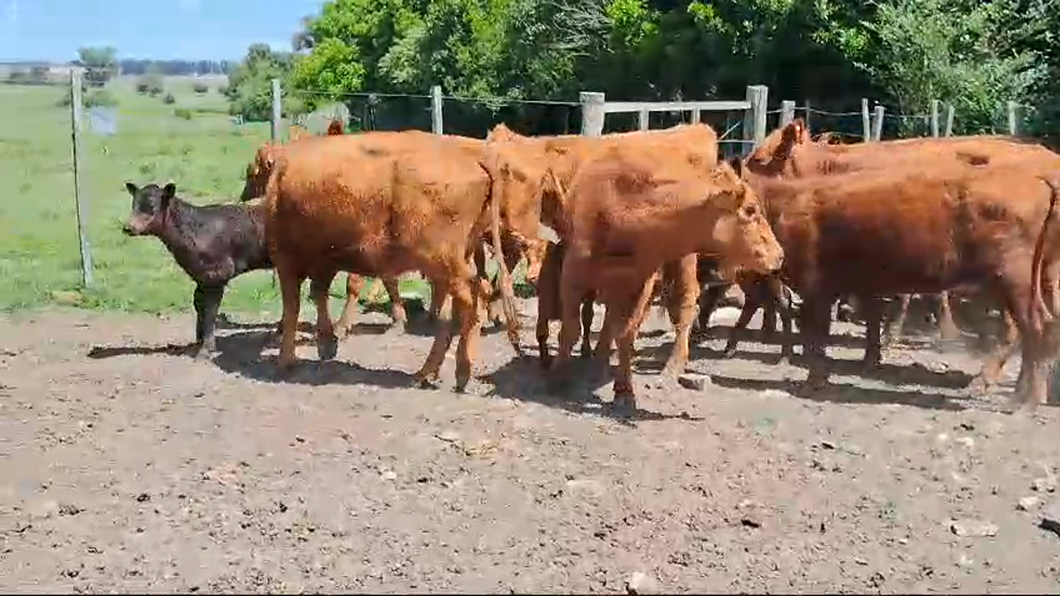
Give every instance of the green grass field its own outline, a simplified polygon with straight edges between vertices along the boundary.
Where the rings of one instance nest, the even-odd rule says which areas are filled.
[[[151,237],[129,238],[121,234],[121,225],[129,213],[131,198],[123,187],[126,180],[138,184],[176,182],[179,196],[195,203],[235,201],[242,188],[244,171],[256,148],[270,136],[268,123],[235,125],[227,115],[227,101],[216,91],[226,80],[222,77],[209,80],[210,90],[204,95],[194,93],[192,78],[167,78],[166,91],[173,94],[177,103],[166,105],[161,98],[136,94],[132,77],[121,77],[107,86],[118,99],[117,134],[106,138],[91,132],[86,112],[81,159],[82,200],[87,203],[87,226],[94,265],[94,284],[81,289],[73,179],[70,108],[56,105],[66,88],[57,87],[0,85],[0,275],[9,282],[0,286],[0,311],[73,304],[95,309],[156,312],[190,309],[193,285],[157,239]],[[271,272],[251,272],[231,283],[223,305],[223,311],[279,316],[278,288],[273,287]],[[403,282],[402,292],[427,297],[422,281],[413,278]],[[338,303],[345,295],[344,283],[333,283],[333,302]],[[175,116],[178,107],[192,111],[190,121]]]

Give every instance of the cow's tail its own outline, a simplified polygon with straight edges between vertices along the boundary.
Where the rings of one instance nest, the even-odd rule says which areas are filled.
[[[503,311],[506,321],[507,336],[517,355],[522,355],[522,349],[520,343],[520,324],[518,314],[515,307],[514,290],[511,275],[507,267],[501,239],[500,228],[501,213],[500,208],[503,195],[503,177],[500,171],[500,160],[494,152],[489,158],[493,162],[489,164],[488,171],[491,179],[489,196],[490,210],[490,228],[494,254],[498,264],[500,287]]]
[[[1042,272],[1044,268],[1044,246],[1049,233],[1050,225],[1055,218],[1056,205],[1060,197],[1060,186],[1055,180],[1043,177],[1042,179],[1050,189],[1050,203],[1040,233],[1036,241],[1032,259],[1030,305],[1029,311],[1031,327],[1039,333],[1043,330],[1045,317],[1051,312],[1045,303],[1042,294]]]

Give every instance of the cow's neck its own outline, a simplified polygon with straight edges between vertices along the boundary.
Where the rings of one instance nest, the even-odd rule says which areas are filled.
[[[193,264],[193,255],[197,253],[194,235],[196,225],[194,211],[196,207],[174,196],[170,201],[167,209],[163,216],[164,218],[158,237],[172,254],[180,266],[186,270]]]

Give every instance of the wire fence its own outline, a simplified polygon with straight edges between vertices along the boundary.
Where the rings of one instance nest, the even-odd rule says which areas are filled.
[[[202,82],[168,83],[161,93],[139,92],[134,81],[117,79],[102,89],[82,89],[84,107],[75,114],[71,86],[0,84],[0,184],[8,200],[0,203],[0,270],[16,289],[1,295],[0,309],[35,304],[52,292],[78,289],[87,284],[106,289],[99,299],[117,306],[132,304],[151,310],[186,306],[185,292],[157,292],[147,298],[136,293],[163,277],[170,285],[187,282],[156,243],[131,246],[120,230],[132,204],[123,183],[176,182],[179,194],[197,203],[235,200],[240,194],[247,165],[257,149],[270,140],[285,141],[295,136],[324,134],[333,118],[342,120],[346,132],[413,129],[482,138],[499,122],[525,136],[582,134],[586,127],[586,97],[555,101],[447,96],[433,90],[422,94],[357,93],[331,94],[313,90],[282,89],[279,98],[265,97],[243,116],[229,114],[230,103],[221,90],[225,80],[212,81],[207,89]],[[772,110],[750,99],[746,101],[643,103],[604,101],[605,107],[620,102],[624,108],[606,112],[599,133],[665,128],[696,120],[710,125],[717,133],[722,157],[746,154],[758,140],[789,117],[804,117],[813,133],[829,131],[837,142],[865,142],[863,111],[823,103],[810,106],[775,101]],[[931,114],[899,114],[885,106],[879,128],[881,139],[931,135]],[[79,117],[76,158],[72,120]],[[946,109],[941,109],[939,129],[944,130]],[[274,127],[270,117],[275,109],[281,116]],[[875,105],[870,130],[877,130]],[[88,259],[81,260],[82,238]]]

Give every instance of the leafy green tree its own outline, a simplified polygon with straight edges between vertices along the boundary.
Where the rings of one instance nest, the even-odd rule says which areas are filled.
[[[272,78],[278,78],[282,81],[287,80],[291,67],[291,55],[275,52],[266,44],[253,44],[248,48],[248,52],[243,62],[236,66],[228,76],[229,82],[226,93],[230,103],[230,113],[234,115],[242,115],[245,121],[266,121],[271,118],[272,108]],[[283,108],[285,113],[293,113],[302,109],[296,98],[289,95],[283,98]]]
[[[84,79],[89,86],[101,87],[117,74],[118,70],[117,52],[115,48],[110,46],[103,47],[83,47],[79,49],[79,62],[85,69]]]

